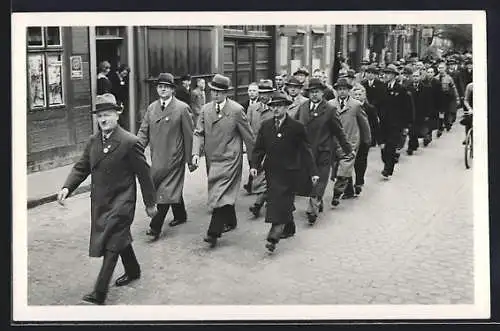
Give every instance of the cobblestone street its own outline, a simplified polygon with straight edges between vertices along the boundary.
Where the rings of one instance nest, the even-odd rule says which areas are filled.
[[[238,228],[222,236],[217,249],[211,250],[203,240],[210,218],[206,203],[206,180],[203,163],[195,173],[187,173],[184,194],[189,222],[171,229],[167,224],[173,217],[168,214],[162,237],[156,243],[149,243],[145,233],[149,224],[140,196],[132,229],[135,250],[142,269],[142,278],[128,286],[117,288],[113,285],[110,289],[107,305],[180,305],[213,304],[241,305],[294,304],[472,304],[474,299],[473,272],[473,235],[472,170],[465,170],[463,159],[463,127],[457,123],[450,132],[408,157],[403,150],[393,178],[385,183],[380,176],[382,165],[379,148],[371,148],[364,190],[358,199],[343,200],[335,209],[331,208],[332,184],[328,186],[325,196],[325,211],[313,227],[308,226],[305,220],[306,198],[297,198],[295,217],[297,232],[295,237],[281,241],[273,255],[265,251],[265,238],[270,225],[263,222],[263,217],[254,220],[248,210],[256,196],[247,196],[243,189],[237,202]],[[80,305],[81,296],[92,290],[102,260],[88,258],[88,245],[90,226],[90,195],[86,193],[68,199],[65,208],[53,202],[28,210],[28,305]],[[119,261],[113,280],[124,272]],[[245,165],[244,180],[249,171]]]

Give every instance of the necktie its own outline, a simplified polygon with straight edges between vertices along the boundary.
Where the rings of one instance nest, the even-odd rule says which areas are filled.
[[[165,108],[165,103],[163,100],[161,103],[161,110],[163,111]]]
[[[217,115],[220,111],[220,106],[217,102],[216,107],[216,109]]]
[[[275,121],[275,125],[276,131],[279,131],[280,122],[279,119],[276,118]]]
[[[341,109],[343,109],[345,105],[345,103],[344,99],[341,99],[340,105]]]
[[[316,103],[312,103],[311,112],[314,112],[317,106],[317,104]]]

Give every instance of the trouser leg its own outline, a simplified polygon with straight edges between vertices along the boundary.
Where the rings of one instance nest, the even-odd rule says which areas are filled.
[[[295,234],[296,230],[296,226],[294,221],[287,223],[284,225],[283,234],[288,235],[288,234],[292,235]]]
[[[344,191],[345,195],[354,195],[354,188],[353,177],[351,176],[352,177],[348,177],[346,187]]]
[[[334,199],[338,199],[345,191],[349,183],[349,177],[345,177],[339,176],[336,181],[334,185],[334,189],[333,194]],[[352,176],[351,179],[352,181]]]
[[[224,207],[218,207],[213,209],[211,219],[207,233],[207,235],[211,237],[218,238],[220,237],[225,223],[224,216]]]
[[[134,251],[131,244],[128,246],[120,252],[120,256],[124,267],[125,273],[130,276],[136,276],[140,275],[141,270]]]
[[[367,166],[367,160],[369,148],[369,146],[364,144],[361,144],[358,150],[354,166],[355,174],[355,185],[364,185],[364,177],[366,172]]]
[[[272,225],[267,237],[267,241],[276,244],[279,242],[284,230],[285,226],[285,224],[272,224]]]
[[[260,208],[261,207],[262,207],[267,200],[267,192],[262,192],[257,195],[254,205]]]
[[[172,204],[172,210],[174,217],[175,220],[182,221],[186,221],[187,219],[187,214],[183,197],[181,197],[181,199],[180,203],[176,204]]]
[[[235,207],[234,205],[227,205],[226,207],[225,205],[225,209],[224,213],[226,218],[225,224],[232,227],[236,227],[237,225],[237,220],[236,216]]]
[[[396,150],[396,146],[397,145],[392,142],[388,142],[390,143],[386,143],[382,151],[382,156],[384,164],[384,170],[390,175],[392,175],[394,170]]]
[[[317,217],[319,213],[320,203],[321,205],[321,200],[319,197],[315,196],[311,196],[309,199],[306,213],[312,217]]]
[[[106,250],[104,253],[103,262],[95,284],[95,291],[104,294],[108,293],[109,284],[118,260],[119,253],[117,252]]]
[[[158,212],[157,213],[152,219],[150,223],[150,227],[154,232],[159,233],[161,232],[164,222],[170,206],[169,204],[158,204],[157,207]]]

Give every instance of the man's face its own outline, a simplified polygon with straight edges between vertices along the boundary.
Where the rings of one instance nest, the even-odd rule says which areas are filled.
[[[340,98],[346,98],[349,94],[350,90],[347,88],[349,87],[341,86],[337,88],[337,93]]]
[[[282,76],[276,76],[275,79],[275,83],[277,87],[282,87],[284,84],[284,80]]]
[[[301,88],[296,86],[290,85],[288,87],[288,92],[290,96],[295,97],[298,95],[301,90]]]
[[[472,71],[473,69],[473,64],[467,64],[467,69],[468,71]]]
[[[327,77],[326,71],[325,73],[323,70],[321,79],[323,83],[324,84],[326,85],[328,80],[328,75]]]
[[[435,76],[435,72],[433,68],[428,68],[426,72],[427,74],[427,78],[430,79]]]
[[[189,80],[184,80],[183,82],[182,80],[182,84],[185,88],[189,89],[190,87],[190,85],[191,81]]]
[[[248,87],[248,91],[249,99],[254,100],[259,96],[258,88],[259,87],[255,85],[251,85]]]
[[[204,90],[206,85],[205,81],[206,80],[202,79],[197,82],[197,86],[202,90]]]
[[[366,95],[364,91],[360,89],[356,89],[358,90],[353,91],[353,98],[363,103],[364,103],[366,99]]]
[[[316,78],[321,80],[323,79],[323,75],[322,74],[320,71],[317,71],[313,73],[313,78]]]
[[[158,84],[157,87],[157,92],[160,98],[165,99],[167,99],[171,97],[174,91],[174,90],[170,85],[164,84]]]
[[[306,76],[305,75],[300,73],[301,74],[296,74],[295,77],[302,83],[304,83],[306,79]]]
[[[215,89],[211,90],[212,99],[217,103],[222,103],[227,97],[227,91],[225,91],[213,90]]]
[[[421,76],[420,71],[415,71],[412,76],[412,78],[413,82],[417,82],[416,83],[420,82],[421,78]]]
[[[118,124],[118,120],[119,116],[117,112],[114,110],[104,110],[102,111],[101,111],[96,114],[96,118],[99,126],[102,131],[106,133],[116,128]]]
[[[367,76],[368,80],[374,80],[376,76],[375,73],[371,72],[367,72]]]
[[[440,74],[444,74],[446,71],[446,65],[443,63],[442,63],[438,65],[438,71]]]
[[[124,70],[119,73],[119,74],[123,79],[127,77],[128,75],[128,70]]]
[[[312,102],[317,103],[321,101],[323,97],[323,90],[318,88],[314,88],[314,89],[309,90],[309,97]]]
[[[383,74],[384,80],[384,81],[388,82],[394,79],[395,78],[395,74],[393,73],[386,72]]]
[[[276,118],[280,119],[284,117],[286,113],[287,109],[287,107],[285,104],[281,104],[275,105],[277,104],[273,104],[269,106],[270,108],[273,112],[273,116]]]
[[[259,99],[263,104],[267,104],[269,101],[272,95],[272,91],[271,93],[267,93],[267,92],[265,93],[260,93],[259,95]]]

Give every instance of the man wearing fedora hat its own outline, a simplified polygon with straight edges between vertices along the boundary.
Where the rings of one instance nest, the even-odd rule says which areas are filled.
[[[218,239],[222,233],[234,229],[237,225],[235,205],[241,183],[243,159],[243,142],[245,143],[247,150],[252,150],[255,138],[242,106],[236,102],[228,98],[228,92],[232,89],[229,78],[220,74],[216,74],[208,85],[210,87],[213,101],[204,105],[195,129],[192,162],[194,166],[198,165],[200,152],[204,148],[206,159],[208,182],[208,204],[212,211],[212,216],[205,240],[211,247],[215,247]]]
[[[295,119],[299,108],[302,104],[308,100],[308,98],[304,97],[302,94],[303,83],[301,83],[296,77],[292,77],[287,80],[285,84],[287,88],[289,98],[293,102],[288,106],[287,113],[290,117]]]
[[[366,79],[361,82],[366,91],[366,95],[368,103],[375,107],[378,114],[380,107],[380,105],[385,94],[385,86],[383,82],[378,78],[378,68],[374,65],[369,65],[366,71]]]
[[[180,81],[180,85],[176,88],[175,93],[175,97],[179,100],[187,104],[188,105],[190,105],[191,99],[190,84],[191,86],[191,76],[188,74],[181,76]]]
[[[123,286],[140,277],[141,272],[132,245],[132,238],[130,228],[134,218],[136,203],[136,177],[139,181],[142,192],[142,197],[148,216],[153,217],[157,212],[154,186],[150,173],[149,166],[144,155],[144,149],[138,138],[125,130],[118,125],[119,113],[121,109],[116,103],[115,97],[110,93],[96,96],[96,104],[94,112],[100,130],[90,138],[79,161],[73,167],[57,197],[59,203],[64,204],[66,198],[90,175],[92,176],[91,195],[91,227],[89,253],[90,257],[103,257],[103,262],[93,291],[83,297],[84,301],[95,304],[104,304],[108,292],[109,284],[119,257],[120,256],[126,273],[116,280],[116,286]]]
[[[398,157],[396,150],[401,140],[401,136],[408,133],[408,128],[412,119],[412,113],[411,100],[407,90],[396,79],[399,73],[395,65],[389,64],[383,71],[386,82],[385,89],[386,92],[380,107],[380,116],[381,140],[380,145],[384,167],[382,171],[382,175],[384,179],[388,179],[393,175],[394,167]]]
[[[267,193],[268,197],[265,222],[273,224],[268,234],[266,247],[270,252],[274,251],[277,243],[282,239],[291,236],[295,233],[295,225],[293,220],[294,200],[296,191],[305,189],[302,184],[310,187],[318,181],[317,171],[313,161],[312,152],[307,137],[304,126],[287,115],[287,106],[293,102],[284,94],[277,91],[273,94],[269,105],[273,112],[273,117],[264,121],[258,133],[256,141],[251,158],[251,172],[254,176],[262,169],[264,170],[267,184]],[[307,183],[302,183],[299,179],[305,170]]]
[[[273,111],[269,108],[268,103],[274,91],[272,79],[261,79],[258,86],[259,102],[248,107],[247,117],[254,134],[257,134],[262,124],[262,122],[273,117]],[[257,195],[256,199],[253,205],[249,209],[255,217],[259,217],[260,211],[266,200],[266,180],[263,172],[258,172],[256,176],[251,176],[252,178],[250,191]],[[252,154],[252,150],[248,150],[247,154],[249,161]]]
[[[137,135],[144,147],[150,146],[152,164],[151,169],[153,179],[157,193],[158,213],[151,221],[147,235],[152,237],[152,242],[159,239],[166,216],[171,206],[174,218],[168,225],[174,226],[187,222],[187,215],[183,197],[183,193],[186,163],[190,166],[193,135],[193,124],[190,114],[190,109],[187,104],[177,99],[173,94],[175,90],[174,77],[169,73],[161,73],[158,78],[156,87],[159,98],[149,105],[145,113]]]
[[[314,78],[310,80],[308,88],[310,95],[310,99],[301,105],[297,114],[297,118],[306,128],[307,135],[311,145],[315,163],[318,170],[319,178],[318,184],[314,188],[310,196],[307,212],[308,221],[311,225],[315,223],[319,214],[323,209],[323,204],[322,200],[327,183],[330,170],[333,150],[333,137],[337,138],[339,143],[346,155],[346,159],[354,159],[354,154],[351,145],[346,141],[346,137],[339,118],[334,108],[323,99],[323,91],[325,87],[321,80]]]

